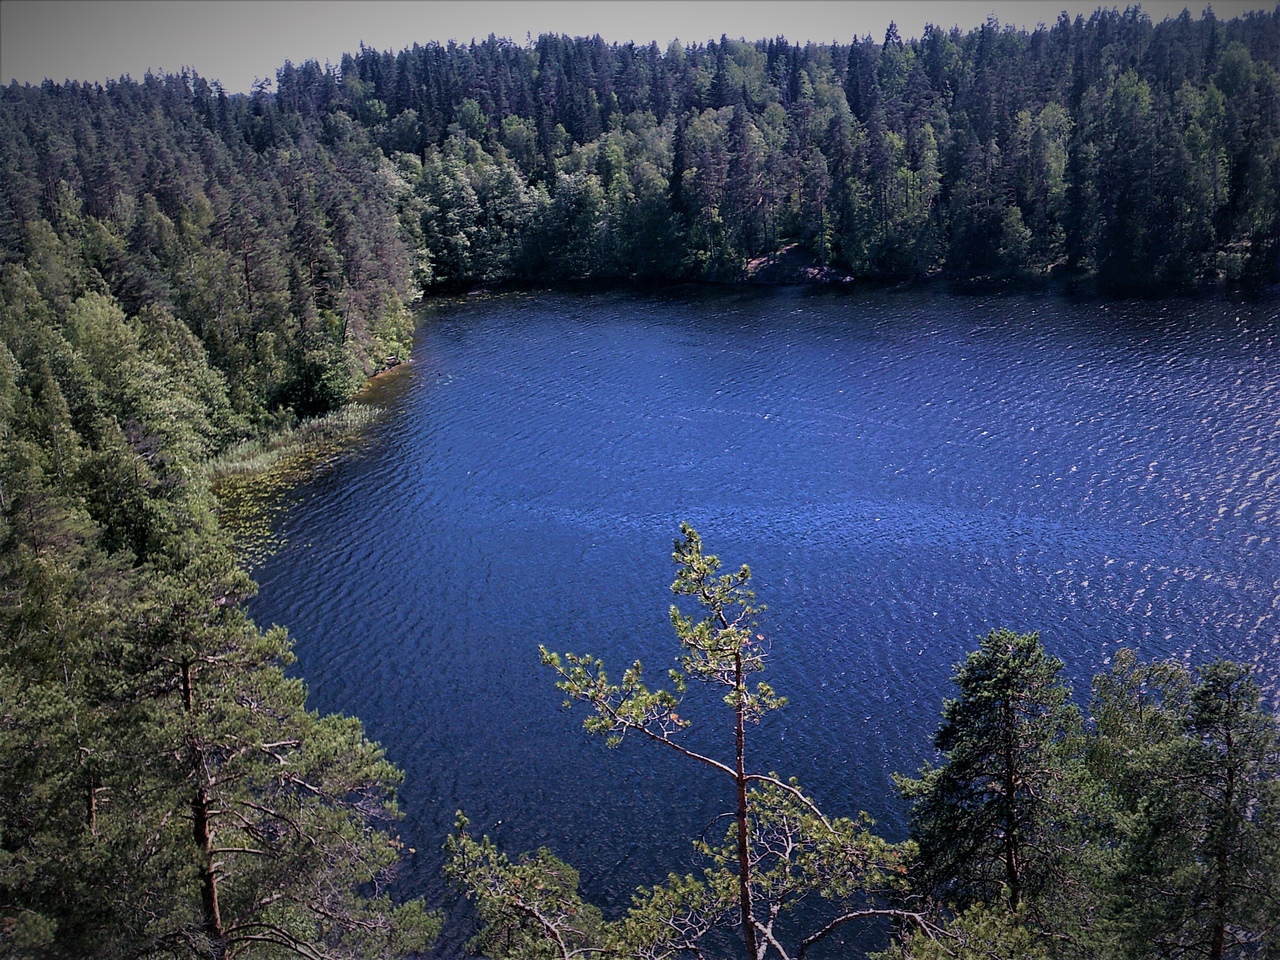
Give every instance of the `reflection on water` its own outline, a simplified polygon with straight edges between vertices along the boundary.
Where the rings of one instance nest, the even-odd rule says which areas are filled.
[[[405,882],[440,901],[439,849],[457,807],[512,852],[546,845],[581,868],[585,888],[610,911],[625,906],[633,888],[694,864],[688,842],[730,804],[729,785],[640,743],[610,751],[581,732],[582,714],[564,710],[536,647],[599,654],[616,674],[637,656],[658,676],[676,654],[668,620],[671,542],[687,519],[729,566],[750,562],[772,652],[768,678],[791,703],[752,732],[754,765],[800,778],[833,814],[868,809],[891,836],[904,829],[888,774],[914,771],[926,757],[953,665],[993,626],[1040,631],[1048,649],[1065,660],[1079,697],[1119,647],[1196,662],[1221,655],[1256,663],[1273,690],[1280,656],[1280,336],[1274,303],[1074,304],[1037,297],[954,298],[922,293],[855,294],[791,289],[633,295],[506,296],[440,310],[421,331],[412,370],[378,389],[386,414],[359,452],[291,491],[276,530],[287,546],[260,563],[254,617],[291,626],[316,708],[356,713],[406,773],[404,839],[417,850]],[[724,754],[730,729],[712,704],[694,715],[701,747]]]

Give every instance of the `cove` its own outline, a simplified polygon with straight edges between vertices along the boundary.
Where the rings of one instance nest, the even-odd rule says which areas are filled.
[[[626,742],[614,752],[581,731],[582,710],[566,711],[537,647],[600,655],[614,677],[638,657],[655,684],[678,653],[668,619],[671,542],[687,520],[728,567],[750,563],[771,655],[765,678],[791,702],[752,732],[751,764],[799,779],[831,814],[868,810],[890,838],[905,830],[889,774],[915,771],[927,757],[954,664],[992,627],[1039,631],[1049,652],[1064,659],[1079,701],[1119,647],[1196,664],[1219,655],[1255,664],[1274,707],[1280,654],[1280,326],[1275,302],[1072,303],[1048,296],[953,297],[940,292],[766,288],[639,293],[502,295],[432,309],[418,335],[413,363],[372,390],[383,415],[357,450],[291,492],[276,527],[281,548],[252,571],[262,588],[249,609],[259,625],[289,625],[314,709],[355,714],[405,772],[406,890],[444,901],[440,847],[458,808],[512,854],[545,845],[580,869],[585,892],[610,913],[623,908],[634,887],[695,866],[689,839],[723,832],[731,785],[649,744]],[[723,756],[730,747],[730,720],[709,695],[694,716],[696,746]]]

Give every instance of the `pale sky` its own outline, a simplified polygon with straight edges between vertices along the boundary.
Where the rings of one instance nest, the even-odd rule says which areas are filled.
[[[1070,0],[788,0],[455,0],[53,0],[0,0],[0,82],[40,83],[45,79],[101,82],[127,74],[140,80],[148,69],[160,74],[189,67],[210,81],[219,79],[228,93],[249,92],[256,78],[271,78],[287,58],[297,64],[309,59],[338,64],[344,52],[355,52],[360,45],[396,52],[415,43],[481,40],[491,33],[520,42],[545,32],[587,37],[597,33],[610,42],[657,42],[664,48],[673,39],[699,44],[724,35],[749,40],[785,36],[789,41],[844,42],[867,35],[880,42],[891,19],[904,39],[920,36],[926,23],[971,30],[993,15],[1002,23],[1033,29],[1041,22],[1052,26],[1061,11],[1088,16],[1099,6],[1123,8],[1129,4]],[[1147,0],[1141,6],[1156,23],[1187,9],[1199,19],[1207,0]],[[1251,10],[1274,10],[1276,5],[1265,0],[1214,0],[1214,15],[1223,20]]]

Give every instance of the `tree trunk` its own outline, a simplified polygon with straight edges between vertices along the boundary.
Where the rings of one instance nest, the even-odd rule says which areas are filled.
[[[746,696],[745,677],[741,654],[735,656],[736,683],[739,699],[736,708],[736,745],[737,839],[740,905],[744,942],[749,960],[757,960],[757,941],[752,912],[750,881],[747,782],[745,767],[745,735],[744,704],[741,699]]]
[[[204,931],[209,940],[212,958],[219,960],[225,956],[226,948],[218,898],[218,874],[213,852],[213,831],[210,813],[210,797],[202,779],[204,775],[204,761],[202,747],[191,737],[187,742],[191,752],[193,774],[198,783],[191,804],[192,813],[193,839],[200,852],[200,873]],[[190,661],[184,661],[181,666],[181,689],[185,712],[190,716],[194,713],[194,697]]]
[[[1016,814],[1015,791],[1017,787],[1014,740],[1016,719],[1011,703],[1005,701],[1005,726],[1004,789],[1005,795],[1004,852],[1006,883],[1009,890],[1009,908],[1016,912],[1020,901],[1020,882],[1017,849],[1018,826]]]
[[[205,788],[201,787],[196,790],[192,803],[193,821],[193,838],[200,849],[202,858],[201,877],[203,916],[203,928],[209,939],[213,957],[218,960],[224,956],[226,947],[218,900],[217,877],[217,866],[213,858],[213,836],[209,815],[209,797]]]

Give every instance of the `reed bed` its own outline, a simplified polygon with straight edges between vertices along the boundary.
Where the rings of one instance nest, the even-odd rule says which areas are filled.
[[[352,403],[341,409],[274,433],[266,437],[244,440],[206,462],[204,468],[207,477],[213,482],[228,477],[263,473],[273,468],[283,460],[306,449],[356,434],[375,421],[379,415],[377,409],[366,404]]]

